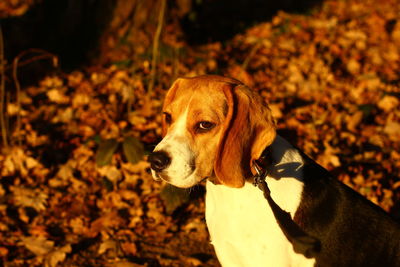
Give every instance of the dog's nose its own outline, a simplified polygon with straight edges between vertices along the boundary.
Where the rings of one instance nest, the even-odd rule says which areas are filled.
[[[150,154],[148,159],[149,163],[150,161],[151,167],[154,171],[159,172],[163,170],[168,167],[171,161],[171,159],[167,153],[163,151],[158,151]]]

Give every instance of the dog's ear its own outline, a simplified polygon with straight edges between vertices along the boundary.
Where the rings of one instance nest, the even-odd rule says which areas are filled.
[[[245,179],[250,176],[252,172],[251,168],[253,159],[258,159],[265,148],[271,144],[276,135],[275,126],[271,113],[269,109],[258,95],[254,94],[244,85],[238,85],[226,84],[223,89],[226,98],[228,109],[221,136],[214,168],[215,173],[218,183],[233,187],[241,187],[245,184]]]
[[[168,91],[165,97],[163,105],[163,111],[165,111],[165,109],[175,98],[177,91],[184,79],[180,78],[178,78],[172,85]],[[168,126],[164,117],[162,120],[162,137],[164,137],[166,135]],[[165,116],[164,113],[163,116]]]
[[[251,166],[251,171],[254,175],[256,173],[253,167],[253,162],[261,157],[262,154],[266,147],[270,146],[275,139],[276,135],[276,125],[270,109],[261,96],[254,94],[252,98],[252,102],[250,105],[250,121],[249,126],[252,130],[250,141],[251,146],[250,159],[249,166]]]

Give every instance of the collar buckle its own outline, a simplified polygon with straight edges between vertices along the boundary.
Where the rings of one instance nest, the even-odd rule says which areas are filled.
[[[267,185],[266,180],[267,175],[268,177],[268,172],[266,168],[264,171],[263,171],[258,162],[256,161],[258,160],[253,160],[253,166],[256,172],[256,173],[253,177],[253,185],[259,188],[263,191],[264,195],[266,194],[270,195],[270,191]]]
[[[256,173],[253,177],[253,185],[256,186],[259,184],[263,173],[262,174],[262,170],[259,166],[256,160],[253,160],[253,168],[255,169]]]

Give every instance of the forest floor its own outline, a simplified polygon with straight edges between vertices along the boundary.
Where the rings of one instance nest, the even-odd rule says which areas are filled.
[[[397,0],[328,0],[306,14],[278,13],[268,22],[258,24],[227,41],[190,46],[179,40],[167,26],[162,42],[154,89],[148,90],[151,77],[151,59],[144,57],[131,61],[123,48],[112,64],[96,65],[66,73],[53,74],[44,78],[36,85],[20,88],[17,98],[10,99],[7,106],[9,129],[8,146],[3,146],[0,156],[0,260],[7,266],[218,266],[205,225],[204,214],[204,186],[200,185],[188,191],[173,189],[152,180],[146,156],[160,139],[161,105],[166,91],[177,77],[214,73],[233,77],[240,80],[261,94],[269,104],[277,121],[279,132],[345,183],[400,220],[400,6]]]

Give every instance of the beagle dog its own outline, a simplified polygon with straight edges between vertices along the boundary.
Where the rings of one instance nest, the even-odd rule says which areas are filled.
[[[162,179],[177,187],[189,188],[206,179],[206,221],[212,243],[222,266],[279,266],[400,266],[400,226],[389,215],[354,191],[334,178],[324,169],[276,133],[275,123],[270,110],[261,97],[237,80],[230,78],[208,75],[191,78],[181,78],[174,82],[166,96],[163,108],[162,141],[158,144],[149,158],[154,179],[158,180]],[[271,197],[281,209],[290,213],[290,217],[304,232],[320,241],[318,253],[310,258],[295,252],[291,243],[283,232],[262,192],[252,184],[252,178],[255,173],[254,161],[265,157],[263,169],[268,171],[266,178]]]

